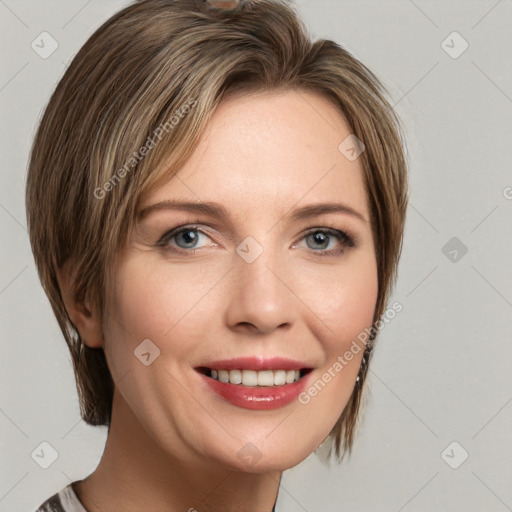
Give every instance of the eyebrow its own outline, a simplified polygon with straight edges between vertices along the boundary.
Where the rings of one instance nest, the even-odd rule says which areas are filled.
[[[225,221],[229,219],[229,214],[227,209],[223,206],[217,203],[211,202],[194,202],[175,200],[165,200],[146,207],[141,210],[137,217],[139,223],[152,212],[162,210],[183,210],[200,213],[216,217]],[[303,220],[331,213],[343,213],[354,217],[367,224],[367,220],[361,213],[349,206],[341,203],[318,203],[304,206],[296,209],[290,216],[290,220],[294,221]]]

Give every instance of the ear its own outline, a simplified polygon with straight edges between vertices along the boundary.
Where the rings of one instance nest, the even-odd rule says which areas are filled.
[[[72,277],[75,271],[74,262],[71,260],[67,260],[62,267],[57,269],[57,278],[58,282],[66,309],[71,320],[79,333],[82,343],[91,348],[99,348],[103,346],[103,339],[99,316],[97,312],[87,304],[80,302],[76,299],[76,291],[73,287]]]

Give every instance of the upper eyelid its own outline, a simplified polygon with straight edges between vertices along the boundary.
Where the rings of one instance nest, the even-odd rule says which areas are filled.
[[[202,222],[197,221],[185,222],[187,223],[180,224],[175,227],[165,230],[159,238],[159,242],[165,238],[169,238],[183,231],[188,229],[192,230],[196,230],[202,233],[211,238],[215,241],[215,237],[210,235],[210,231],[209,227]],[[234,237],[222,230],[222,235],[226,240],[230,241],[234,241]]]
[[[201,222],[188,222],[166,230],[162,236],[166,236],[172,233],[178,233],[186,229],[195,230],[208,234],[210,226],[207,225]],[[335,231],[343,233],[352,238],[351,231],[344,228],[338,228],[321,224],[323,223],[317,223],[306,226],[302,231],[305,232],[313,230]],[[223,236],[226,236],[226,230],[221,230]],[[235,238],[231,236],[227,236],[228,239]]]

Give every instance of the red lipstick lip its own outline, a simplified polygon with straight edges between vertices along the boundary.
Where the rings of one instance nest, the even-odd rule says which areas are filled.
[[[307,363],[287,358],[277,357],[249,356],[251,357],[240,357],[229,359],[213,361],[201,365],[195,368],[196,370],[202,368],[209,369],[232,370],[234,369],[259,371],[264,370],[292,370],[311,369],[314,367]]]
[[[306,389],[312,376],[312,372],[310,372],[291,384],[287,384],[280,386],[257,386],[251,387],[238,384],[225,383],[201,373],[198,373],[209,390],[225,401],[233,405],[244,409],[255,410],[269,410],[281,408],[297,400],[299,395]]]

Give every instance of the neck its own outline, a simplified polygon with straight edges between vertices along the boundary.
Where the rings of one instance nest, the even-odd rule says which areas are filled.
[[[74,487],[79,499],[88,512],[102,512],[110,510],[121,510],[125,512],[138,512],[142,509],[156,511],[179,512],[233,512],[243,510],[249,512],[272,512],[276,501],[282,472],[258,473],[248,473],[231,470],[215,462],[200,459],[195,455],[179,458],[162,450],[139,422],[120,395],[115,392],[111,423],[103,456],[96,470],[85,479],[76,483]]]

